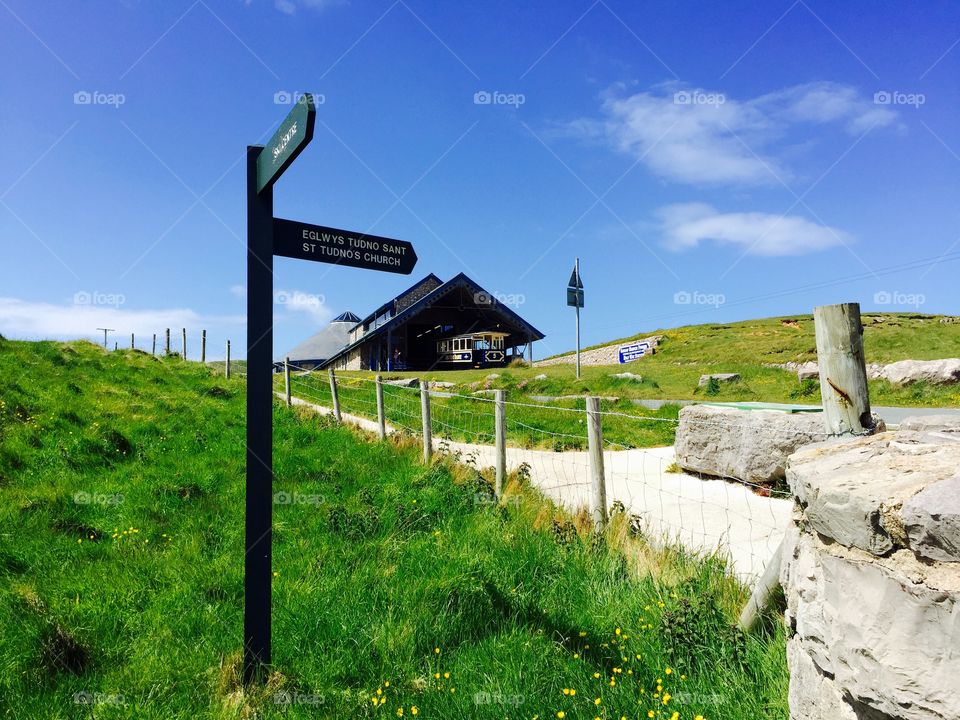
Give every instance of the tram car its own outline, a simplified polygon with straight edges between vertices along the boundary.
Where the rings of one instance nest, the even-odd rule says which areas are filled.
[[[507,364],[507,355],[505,349],[505,339],[509,333],[491,331],[480,331],[439,339],[437,343],[437,361],[439,365],[452,369],[503,367]]]

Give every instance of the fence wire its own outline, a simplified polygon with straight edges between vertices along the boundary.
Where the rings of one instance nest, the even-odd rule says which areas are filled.
[[[606,505],[627,512],[632,529],[653,543],[677,544],[694,553],[720,553],[727,556],[729,570],[749,585],[755,582],[778,547],[789,521],[792,502],[786,488],[682,473],[675,464],[673,444],[679,420],[639,409],[636,414],[605,408],[601,410]],[[592,488],[587,415],[582,402],[570,401],[577,406],[505,401],[507,471],[522,469],[532,485],[554,501],[574,512],[590,508]],[[440,386],[430,389],[431,427],[434,447],[485,469],[496,465],[494,396],[488,390],[468,396]],[[710,450],[740,457],[756,446],[758,433],[767,433],[770,441],[789,443],[796,436],[790,430],[753,423],[737,428],[728,420],[684,419],[688,431],[723,430],[709,434],[727,444]],[[382,386],[387,433],[422,434],[421,390],[402,381],[385,381]],[[376,382],[373,378],[337,376],[337,394],[343,419],[373,430],[377,427]],[[327,373],[297,371],[291,368],[291,396],[328,412],[334,402]],[[828,434],[811,432],[803,439],[808,442],[828,439]]]

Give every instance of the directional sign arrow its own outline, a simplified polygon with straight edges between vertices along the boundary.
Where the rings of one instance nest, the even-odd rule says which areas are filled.
[[[257,160],[257,193],[261,192],[276,181],[312,139],[314,131],[316,110],[312,95],[307,92],[299,96],[294,107],[283,121],[277,131],[266,145]]]
[[[274,255],[401,274],[411,274],[418,259],[411,242],[278,218],[273,220]]]
[[[570,278],[568,282],[568,288],[577,289],[582,290],[584,286],[580,277],[579,268],[575,266],[571,274]]]

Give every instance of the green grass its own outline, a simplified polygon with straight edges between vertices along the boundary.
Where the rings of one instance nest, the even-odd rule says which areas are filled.
[[[310,416],[275,407],[275,490],[291,501],[274,505],[274,666],[266,688],[245,694],[237,682],[242,617],[244,381],[225,381],[198,364],[130,351],[108,353],[90,344],[0,342],[0,707],[0,716],[11,718],[396,718],[399,708],[423,718],[570,718],[669,717],[721,719],[787,718],[783,629],[775,621],[761,634],[744,638],[732,625],[746,594],[716,559],[694,560],[676,549],[656,551],[630,533],[625,517],[616,514],[605,536],[591,537],[583,520],[561,514],[514,476],[502,506],[490,502],[489,483],[474,470],[443,461],[425,468],[413,441],[377,442]],[[74,703],[75,693],[89,693],[106,703],[88,709]]]
[[[511,400],[523,400],[535,395],[606,395],[629,399],[791,402],[805,404],[819,404],[819,386],[801,383],[795,374],[768,365],[816,360],[816,347],[812,315],[770,318],[725,324],[708,324],[642,333],[613,343],[618,343],[657,334],[664,336],[657,354],[624,365],[585,366],[578,381],[572,364],[495,371],[501,376],[487,383],[488,370],[448,371],[420,373],[389,373],[388,377],[416,376],[458,383],[457,392],[469,392],[485,386],[508,390]],[[940,316],[871,313],[863,316],[865,356],[868,363],[887,363],[907,359],[932,359],[960,357],[960,323],[939,323]],[[869,381],[872,404],[903,406],[960,406],[960,386],[933,386],[923,383],[900,388],[880,379]],[[708,396],[697,386],[701,374],[739,372],[742,382],[722,385],[716,394]],[[613,374],[628,371],[643,376],[643,382],[613,378]],[[547,379],[533,379],[544,373]]]

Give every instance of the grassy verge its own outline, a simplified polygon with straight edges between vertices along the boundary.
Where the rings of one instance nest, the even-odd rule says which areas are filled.
[[[237,684],[242,610],[243,500],[243,382],[219,379],[198,364],[152,358],[137,352],[106,353],[91,344],[16,343],[0,340],[0,623],[0,716],[14,718],[292,718],[325,717],[522,718],[786,718],[786,675],[782,629],[744,638],[731,624],[746,595],[716,559],[696,560],[675,549],[653,550],[617,514],[604,537],[590,535],[582,518],[563,515],[514,476],[504,503],[492,503],[488,482],[474,470],[443,462],[424,468],[413,442],[371,442],[350,430],[275,408],[274,668],[267,687],[248,694]]]

